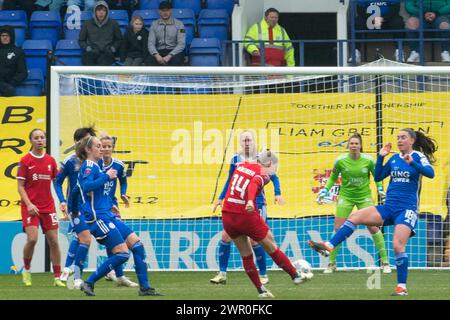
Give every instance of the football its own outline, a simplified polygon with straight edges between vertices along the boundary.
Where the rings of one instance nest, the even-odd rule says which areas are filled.
[[[309,279],[311,279],[313,276],[312,268],[309,262],[303,259],[297,259],[293,264],[294,266],[297,270],[302,276],[302,278]]]

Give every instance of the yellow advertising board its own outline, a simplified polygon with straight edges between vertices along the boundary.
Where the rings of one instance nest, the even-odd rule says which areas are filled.
[[[20,220],[20,198],[17,189],[17,183],[15,178],[17,173],[17,165],[20,159],[30,150],[31,146],[28,136],[29,132],[36,127],[45,130],[46,126],[46,108],[45,97],[22,97],[4,98],[0,97],[0,180],[0,221]]]

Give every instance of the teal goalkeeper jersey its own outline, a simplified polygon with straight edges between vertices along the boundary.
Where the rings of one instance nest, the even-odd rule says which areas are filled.
[[[333,186],[340,174],[342,181],[338,196],[355,202],[364,201],[367,197],[371,197],[370,182],[370,174],[374,175],[375,163],[374,159],[367,154],[361,153],[359,159],[355,160],[352,159],[348,153],[340,156],[336,159],[332,173],[325,187],[329,189]],[[381,181],[376,186],[382,186]]]

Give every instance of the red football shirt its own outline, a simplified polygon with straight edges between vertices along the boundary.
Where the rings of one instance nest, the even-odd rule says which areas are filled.
[[[58,171],[56,161],[52,156],[45,154],[39,157],[30,152],[20,160],[18,169],[17,178],[25,181],[25,190],[31,202],[39,209],[39,213],[55,213],[56,210],[51,191],[51,183],[56,177]],[[21,202],[22,209],[27,209],[23,201]]]
[[[256,207],[255,198],[261,191],[265,184],[269,183],[270,178],[260,164],[246,162],[239,165],[235,170],[232,176],[223,204],[222,210],[229,213],[249,214],[245,209],[245,206],[248,200],[254,200],[255,209],[254,213],[258,213],[258,208]]]

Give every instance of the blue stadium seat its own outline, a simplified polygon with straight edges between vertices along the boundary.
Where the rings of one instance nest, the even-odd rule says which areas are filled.
[[[43,94],[44,82],[44,77],[40,69],[28,69],[28,78],[16,87],[15,96],[40,96]]]
[[[229,16],[231,16],[234,7],[235,1],[236,0],[207,0],[207,9],[225,9],[228,13]]]
[[[171,1],[173,9],[174,8],[178,8],[183,9],[188,8],[194,11],[194,12],[197,17],[202,8],[202,1],[200,0],[173,0]]]
[[[110,10],[109,13],[109,18],[115,20],[119,25],[120,29],[123,35],[127,30],[129,25],[129,21],[128,12],[125,10]]]
[[[191,44],[190,49],[190,64],[193,66],[220,66],[221,48],[221,43],[219,39],[215,38],[194,38]]]
[[[26,37],[26,33],[28,26],[27,15],[25,11],[21,10],[0,10],[0,26],[8,25],[14,28],[15,32],[15,42],[16,46],[21,47]]]
[[[159,9],[159,3],[164,0],[140,0],[139,3],[139,9],[143,10],[158,9]]]
[[[55,52],[55,56],[57,57],[56,61],[56,65],[77,66],[82,66],[82,61],[81,57],[82,55],[82,51],[77,40],[60,40],[56,45]]]
[[[148,29],[151,25],[153,21],[157,20],[160,18],[159,11],[154,9],[153,10],[149,9],[145,9],[147,10],[135,10],[132,14],[132,16],[139,16],[143,18],[144,22],[144,27]]]
[[[47,55],[49,50],[53,50],[52,44],[51,44],[50,40],[25,40],[22,47],[25,53],[26,61],[28,69],[39,68],[42,72],[42,73],[46,78],[47,70]]]
[[[77,24],[78,20],[77,18],[78,18],[76,13],[71,14],[67,12],[64,18],[64,38],[67,39],[73,39],[78,40],[81,27],[84,21],[92,19],[93,15],[92,11],[82,11],[79,20],[81,24]]]
[[[204,38],[217,38],[222,41],[228,39],[229,17],[227,11],[223,9],[219,9],[215,10],[211,9],[205,9],[200,12],[198,19],[198,25],[199,37]]]
[[[60,15],[58,11],[34,11],[31,16],[30,21],[31,39],[36,40],[49,40],[52,42],[52,46],[55,46],[60,37],[61,31],[61,19]]]
[[[196,21],[194,11],[190,9],[173,9],[172,12],[172,16],[177,19],[178,19],[183,22],[184,25],[186,30],[186,44],[188,47],[191,43],[194,37]]]

